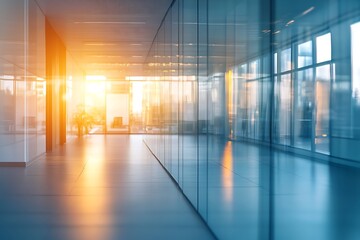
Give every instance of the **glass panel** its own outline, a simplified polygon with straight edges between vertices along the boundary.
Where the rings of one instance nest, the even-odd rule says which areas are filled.
[[[129,125],[130,121],[129,114],[129,108],[130,104],[129,100],[130,98],[128,92],[121,92],[117,86],[120,84],[111,83],[111,90],[106,95],[106,128],[107,132],[112,133],[116,132],[119,133],[125,133],[129,132]],[[138,115],[133,113],[132,118],[133,124],[138,120]],[[135,111],[140,107],[132,105],[132,109],[135,109]],[[128,90],[128,86],[126,89]]]
[[[243,137],[247,136],[248,132],[247,123],[247,103],[245,95],[247,97],[246,81],[248,78],[248,65],[246,64],[242,64],[239,68],[238,70],[235,93],[236,99],[234,106],[236,109],[236,117],[234,120],[235,138],[238,137]]]
[[[260,75],[260,66],[259,62],[260,63],[259,59],[251,62],[250,61],[249,70],[249,79],[255,79],[259,77]]]
[[[179,103],[179,83],[178,74],[179,76],[178,67],[179,69],[178,60],[179,62],[178,56],[173,53],[178,53],[179,43],[178,45],[179,23],[179,17],[178,15],[179,11],[178,7],[180,2],[176,1],[173,5],[171,12],[171,42],[170,40],[171,46],[171,60],[172,66],[171,73],[174,78],[171,83],[172,102],[171,111],[171,148],[172,170],[172,175],[178,182],[179,180],[179,140],[178,136],[179,130],[179,121],[178,123],[179,115],[178,109]]]
[[[242,79],[248,79],[247,72],[247,64],[244,64],[240,66],[239,73],[239,77]]]
[[[0,91],[0,162],[24,162],[25,150],[24,133],[25,107],[24,101],[26,94],[26,89],[24,75],[24,1],[19,1],[5,0],[0,2]]]
[[[0,153],[1,155],[0,162],[24,161],[24,135],[22,134],[23,130],[23,117],[20,112],[24,109],[23,102],[24,88],[19,86],[24,86],[20,76],[16,76],[16,73],[22,73],[21,69],[17,69],[15,65],[11,66],[12,71],[7,71],[5,69],[5,65],[11,65],[1,59],[0,60],[1,69],[4,69],[5,71],[1,72],[0,81],[0,101],[1,105],[0,112]]]
[[[352,95],[357,105],[360,106],[360,22],[357,23],[352,25],[351,26],[351,42],[352,62]]]
[[[299,71],[297,74],[297,80],[295,86],[295,98],[294,121],[294,143],[295,147],[311,150],[312,132],[312,117],[314,104],[313,100],[314,96],[313,73],[313,69],[308,69],[303,71]]]
[[[250,81],[252,82],[247,82],[246,86],[247,90],[247,105],[248,103],[247,110],[247,114],[248,120],[247,118],[248,137],[254,139],[258,139],[259,133],[259,119],[258,98],[258,81]]]
[[[271,103],[271,82],[269,78],[262,80],[261,84],[262,84],[261,98],[260,107],[260,115],[261,129],[260,133],[261,135],[259,138],[267,142],[271,141],[270,140],[270,127],[271,119],[270,121]]]
[[[226,73],[226,86],[227,106],[227,112],[229,133],[229,137],[230,139],[234,139],[234,132],[235,134],[234,127],[234,123],[233,125],[236,116],[235,113],[235,106],[234,102],[235,98],[234,91],[235,86],[234,79],[234,74],[232,69]]]
[[[37,131],[40,130],[38,122],[37,109],[37,83],[36,78],[27,77],[26,86],[26,111],[24,115],[24,121],[26,129],[26,137],[28,148],[29,160],[36,158],[38,150],[37,137]],[[44,112],[44,109],[38,109],[42,112]],[[30,73],[27,73],[27,76],[31,76]],[[44,148],[44,145],[38,146]],[[45,149],[43,149],[42,154]]]
[[[26,115],[25,117],[27,125],[27,143],[29,158],[29,162],[45,152],[45,18],[35,1],[29,1],[28,8],[28,29],[29,27],[28,36],[27,63],[26,67],[27,73],[26,104]]]
[[[331,50],[332,52],[331,43],[331,34],[330,33],[323,35],[316,38],[316,51],[317,63],[319,63],[332,60],[331,59]]]
[[[298,46],[298,68],[304,67],[312,64],[313,63],[312,58],[312,41],[308,41],[308,42],[303,43]]]
[[[280,62],[281,60],[281,72],[283,72],[288,71],[292,69],[291,58],[291,48],[281,51],[281,57]]]
[[[197,24],[187,24],[189,23],[197,23],[197,2],[190,0],[183,0],[182,11],[184,23],[182,27],[183,33],[183,46],[182,53],[183,57],[182,61],[183,65],[183,94],[182,104],[183,110],[181,119],[182,121],[183,157],[183,188],[184,192],[194,206],[198,206],[198,186],[197,182],[198,174],[198,159],[197,150],[198,146],[197,135],[197,126],[198,98],[197,77],[196,79],[197,71],[197,61],[195,56],[197,56]],[[186,78],[192,76],[194,77],[193,81]]]
[[[246,65],[242,65],[240,69],[241,75],[242,75],[237,82],[236,88],[236,95],[238,96],[236,104],[236,108],[237,116],[234,121],[235,121],[235,136],[240,137],[245,137],[248,135],[247,118],[248,120],[247,113],[248,115],[246,97],[243,96],[247,96],[247,90],[246,85],[247,87],[246,76]]]
[[[85,95],[84,80],[83,71],[76,63],[74,59],[72,58],[71,54],[67,53],[66,60],[67,58],[66,69],[67,78],[66,87],[66,100],[67,119],[68,117],[67,126],[67,133],[68,137],[81,135],[81,124],[80,117],[81,119],[81,114],[84,110],[85,102],[84,103]]]
[[[283,167],[300,165],[305,175],[312,177],[317,170],[312,162],[304,169],[304,162],[297,159],[286,159],[282,153],[272,154],[265,149],[247,145],[242,139],[261,139],[268,141],[271,135],[275,143],[308,150],[310,156],[311,150],[323,153],[329,152],[329,132],[330,66],[325,66],[333,56],[332,68],[336,69],[336,83],[332,86],[338,94],[332,96],[338,107],[331,118],[340,120],[336,127],[349,129],[349,134],[333,138],[331,151],[341,157],[347,154],[348,158],[359,158],[356,149],[358,142],[354,131],[359,114],[359,108],[355,108],[350,102],[356,97],[357,81],[353,72],[353,99],[351,95],[349,23],[351,19],[334,21],[344,9],[349,13],[350,6],[360,6],[356,0],[342,5],[337,1],[335,8],[323,1],[294,1],[277,0],[273,2],[262,1],[178,0],[173,2],[158,32],[148,56],[149,74],[156,78],[159,82],[147,82],[144,100],[147,104],[145,117],[148,131],[158,136],[145,136],[152,141],[151,148],[170,173],[176,180],[186,196],[212,229],[219,239],[233,239],[241,236],[246,239],[291,238],[308,239],[315,235],[328,240],[328,225],[315,226],[305,218],[293,218],[308,209],[309,203],[316,209],[326,210],[328,204],[322,199],[323,192],[318,191],[320,198],[315,200],[314,194],[299,194],[300,198],[269,199],[268,190],[285,195],[297,188],[302,191],[304,181],[290,182],[290,188],[283,189],[282,184],[288,180],[289,171],[282,175]],[[325,26],[334,31],[333,40],[336,44],[332,56],[331,35],[313,36]],[[293,222],[294,229],[282,228],[284,221]],[[309,39],[292,49],[297,39]],[[310,231],[296,232],[298,224]],[[326,221],[326,216],[321,216],[316,211],[317,219]],[[249,153],[250,162],[240,160]],[[290,215],[278,218],[285,209]],[[360,50],[353,46],[353,56]],[[228,141],[228,135],[239,141]],[[353,44],[358,41],[352,34]],[[258,190],[252,186],[265,186]]]
[[[261,64],[262,66],[260,74],[259,78],[260,77],[269,77],[271,73],[271,61],[270,56],[272,55],[268,54],[265,54],[267,55],[263,56]]]
[[[275,141],[280,144],[286,145],[290,145],[290,141],[291,111],[291,95],[292,97],[291,90],[291,74],[281,75],[280,81],[276,81],[275,104],[276,104],[274,124],[275,124]]]
[[[316,115],[315,136],[315,143],[316,151],[323,153],[329,153],[329,131],[330,97],[330,65],[327,65],[316,68],[316,84],[315,88],[316,92],[315,96],[316,106]]]
[[[210,107],[208,104],[208,100],[210,96],[210,82],[208,77],[207,64],[208,47],[207,44],[208,38],[207,29],[208,7],[207,9],[208,0],[198,0],[198,7],[199,21],[207,24],[199,24],[198,29],[199,33],[198,46],[198,90],[199,92],[198,99],[198,157],[199,167],[198,174],[198,210],[204,219],[207,219],[208,213],[208,181],[209,177],[208,172],[208,147],[209,149],[208,141],[209,137],[208,132],[209,122],[208,111]]]
[[[106,129],[106,123],[105,121],[106,117],[105,113],[106,113],[105,103],[106,97],[105,90],[106,92],[106,84],[104,80],[101,81],[97,80],[88,80],[92,78],[88,78],[86,81],[85,90],[86,93],[85,98],[85,107],[80,105],[78,111],[77,110],[78,116],[75,118],[78,119],[80,124],[79,123],[80,132],[84,134],[93,133],[104,133]]]
[[[143,104],[144,100],[145,91],[144,90],[146,83],[142,82],[137,82],[133,81],[132,83],[131,81],[130,102],[130,109],[128,106],[128,109],[129,113],[124,111],[124,116],[130,115],[129,116],[129,131],[132,133],[145,133],[145,126],[144,121],[145,117],[144,112],[145,114],[145,108],[144,110],[145,105]]]

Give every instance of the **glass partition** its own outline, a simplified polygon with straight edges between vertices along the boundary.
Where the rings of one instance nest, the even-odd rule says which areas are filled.
[[[293,202],[275,200],[269,192],[277,193],[287,176],[277,176],[282,166],[278,161],[281,157],[272,154],[272,148],[341,163],[360,163],[359,130],[358,72],[357,47],[359,27],[359,19],[354,17],[360,8],[360,4],[355,1],[336,4],[328,0],[291,2],[283,0],[258,0],[254,1],[236,0],[217,1],[213,0],[178,0],[173,3],[165,16],[148,54],[146,68],[149,78],[144,86],[143,115],[147,135],[145,141],[164,166],[177,182],[190,202],[220,239],[231,239],[235,236],[241,236],[247,239],[261,239],[286,238],[304,239],[307,235],[294,229],[282,229],[284,222],[277,214],[288,208],[295,211],[293,205],[303,210],[302,199],[294,197]],[[272,147],[266,149],[242,145],[246,141]],[[316,229],[308,227],[322,236],[325,230],[320,226]],[[251,163],[242,162],[240,156],[250,156]],[[284,164],[291,166],[297,163],[289,158]],[[305,223],[300,219],[289,219],[297,223]],[[317,207],[325,209],[318,198]],[[295,182],[294,189],[305,183]],[[315,169],[306,169],[309,174]],[[255,187],[261,185],[261,190]]]
[[[14,1],[6,0],[0,2],[0,28],[2,29],[0,33],[0,142],[0,163],[20,163],[23,165],[35,159],[45,152],[45,103],[46,93],[45,85],[46,81],[45,76],[45,17],[35,1],[31,0],[27,1]]]

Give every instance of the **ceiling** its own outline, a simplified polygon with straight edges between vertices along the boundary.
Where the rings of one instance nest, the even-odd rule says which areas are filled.
[[[36,0],[44,13],[55,30],[63,41],[68,51],[74,59],[83,69],[87,75],[104,75],[110,79],[120,79],[130,75],[142,75],[142,67],[158,28],[167,10],[171,4],[172,0]]]

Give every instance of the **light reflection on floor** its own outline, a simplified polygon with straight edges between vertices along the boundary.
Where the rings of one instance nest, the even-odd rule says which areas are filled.
[[[311,239],[322,240],[336,240],[340,239],[353,240],[360,239],[360,187],[360,169],[334,165],[329,164],[271,149],[267,147],[247,143],[235,142],[230,142],[220,137],[210,136],[205,140],[203,136],[200,142],[195,136],[180,136],[181,141],[187,142],[187,148],[182,151],[185,161],[189,161],[196,149],[207,149],[208,153],[199,156],[207,156],[209,159],[199,159],[200,163],[209,162],[199,165],[198,173],[207,174],[208,184],[198,184],[193,181],[194,176],[187,180],[187,171],[192,172],[196,169],[196,157],[193,163],[183,163],[181,157],[179,163],[185,173],[183,181],[199,192],[199,209],[207,209],[201,213],[215,233],[220,239],[244,239],[269,240],[273,239],[286,240],[290,239],[295,240]],[[146,140],[149,146],[154,146],[155,136],[147,136]],[[157,139],[157,148],[162,145]],[[200,186],[208,189],[197,189]],[[169,155],[165,149],[165,156]],[[194,149],[189,149],[190,145]],[[161,147],[157,151],[161,151]]]
[[[232,146],[232,142],[228,141],[225,146],[224,151],[222,162],[223,167],[222,170],[222,182],[223,186],[227,186],[224,190],[225,200],[227,204],[232,204],[233,198],[233,159]]]
[[[44,159],[36,162],[27,168],[0,168],[0,239],[49,239],[53,240],[82,239],[92,240],[123,239],[127,240],[148,239],[214,239],[211,234],[176,186],[142,142],[142,136],[115,135],[107,136],[95,135],[85,137],[81,140],[72,142],[50,154]]]

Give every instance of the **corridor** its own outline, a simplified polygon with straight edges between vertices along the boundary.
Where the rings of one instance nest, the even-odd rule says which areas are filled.
[[[142,136],[117,135],[107,136],[99,135],[87,136],[80,140],[76,139],[57,149],[52,153],[35,162],[27,168],[0,168],[0,239],[52,239],[84,239],[88,240],[125,239],[204,239],[209,240],[214,238],[205,225],[161,166],[146,147],[142,140]]]
[[[205,240],[360,240],[360,0],[320,0],[316,1],[258,0],[0,0],[0,240]]]

